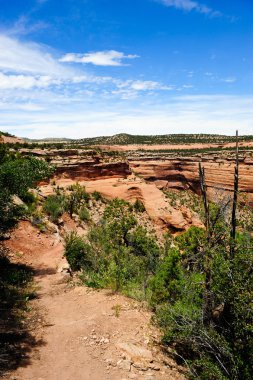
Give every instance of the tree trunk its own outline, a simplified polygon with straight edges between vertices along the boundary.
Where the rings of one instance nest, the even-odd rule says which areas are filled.
[[[238,135],[238,131],[236,131],[236,158],[234,176],[234,189],[233,200],[232,215],[231,219],[230,244],[230,256],[232,260],[234,258],[235,250],[235,246],[236,226],[236,214],[238,197],[238,193],[239,173],[239,152]]]

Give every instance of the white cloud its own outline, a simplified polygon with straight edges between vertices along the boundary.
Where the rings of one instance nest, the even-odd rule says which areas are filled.
[[[113,50],[108,50],[110,51],[105,51],[93,52],[85,54],[83,54],[69,53],[63,56],[59,61],[62,62],[71,62],[87,64],[88,63],[98,66],[121,66],[125,65],[122,61],[125,59],[131,59],[138,58],[138,55],[125,55],[124,53]]]
[[[18,18],[18,19],[10,29],[8,29],[8,33],[7,31],[8,36],[22,36],[31,34],[48,28],[50,24],[48,24],[43,21],[31,22],[27,16],[23,15]]]
[[[59,84],[62,83],[58,80],[54,79],[49,76],[41,76],[37,77],[26,75],[7,75],[0,72],[0,88],[1,90],[12,89],[31,89],[36,87],[41,88],[49,87],[51,85]]]
[[[152,81],[143,81],[137,80],[139,81],[133,81],[130,86],[133,89],[139,91],[156,90],[167,90],[172,88],[170,88],[165,86],[158,82]]]
[[[226,77],[228,78],[224,78],[222,81],[226,83],[233,83],[237,81],[237,78],[235,77]]]
[[[137,97],[140,91],[141,92],[149,92],[163,90],[167,90],[169,91],[174,89],[174,86],[167,86],[159,82],[155,81],[132,80],[122,81],[116,81],[118,80],[114,81],[114,82],[118,89],[112,91],[113,94],[118,94],[123,99],[132,99]]]
[[[34,43],[22,42],[17,39],[11,37],[0,33],[0,70],[7,72],[26,73],[33,74],[48,75],[58,77],[71,77],[75,72],[71,69],[63,66],[48,52],[50,48]]]
[[[55,138],[64,136],[74,138],[101,135],[109,135],[122,132],[137,134],[192,133],[209,133],[234,134],[235,130],[239,129],[240,134],[253,134],[253,97],[249,97],[218,95],[200,95],[198,96],[185,96],[171,97],[162,103],[158,98],[156,102],[153,98],[148,101],[139,100],[121,102],[117,101],[108,103],[100,99],[89,102],[85,96],[70,103],[70,98],[55,99],[44,96],[43,110],[36,109],[37,105],[33,103],[25,103],[16,107],[8,105],[1,108],[0,130],[5,130],[18,135],[39,138],[50,136]],[[25,111],[30,106],[34,112]]]
[[[163,4],[168,7],[172,7],[183,10],[187,12],[195,11],[204,14],[214,17],[217,17],[222,16],[222,12],[216,11],[209,7],[196,1],[190,0],[156,0],[159,2]]]

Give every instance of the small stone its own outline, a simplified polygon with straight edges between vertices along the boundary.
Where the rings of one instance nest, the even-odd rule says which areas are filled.
[[[140,371],[148,371],[149,367],[150,366],[146,366],[148,365],[142,362],[135,362],[134,361],[133,366]]]
[[[156,364],[151,364],[150,363],[149,368],[156,371],[160,371],[160,367]]]
[[[118,368],[122,369],[123,370],[130,371],[131,369],[131,361],[127,360],[119,360],[117,363]]]

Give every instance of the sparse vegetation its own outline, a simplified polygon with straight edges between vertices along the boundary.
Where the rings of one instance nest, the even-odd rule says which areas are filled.
[[[230,229],[231,218],[228,217],[231,203],[224,198],[216,204],[209,204],[208,208],[209,212],[208,233],[202,228],[192,227],[176,237],[168,237],[163,247],[157,245],[156,239],[138,224],[136,216],[140,211],[139,207],[133,206],[124,201],[116,199],[108,204],[99,225],[91,228],[87,238],[81,239],[85,249],[86,261],[77,268],[82,270],[81,279],[86,285],[97,287],[109,287],[138,299],[146,300],[156,313],[156,320],[163,332],[163,344],[171,347],[174,358],[182,364],[187,364],[190,378],[208,380],[242,379],[247,380],[251,378],[253,359],[252,349],[253,337],[252,331],[253,319],[252,297],[253,293],[253,270],[252,249],[253,241],[248,228],[237,232],[234,248],[234,257],[231,258],[230,248],[231,244]],[[202,214],[202,219],[206,221],[205,213],[198,198],[185,192],[178,199],[177,193],[169,194],[170,199],[180,206],[189,204],[194,211]],[[244,218],[252,218],[252,211],[248,210]]]
[[[32,278],[32,273],[31,269],[24,265],[19,265],[11,262],[8,256],[8,252],[0,241],[0,309],[1,307],[0,320],[1,329],[0,336],[0,375],[4,374],[6,370],[16,367],[20,361],[26,357],[26,350],[29,345],[34,345],[34,340],[28,332],[24,321],[24,317],[27,310],[27,303],[30,298],[34,297],[34,291],[30,290],[29,284]],[[0,144],[0,240],[4,238],[5,233],[15,226],[18,220],[33,209],[36,199],[32,194],[28,192],[29,188],[34,187],[37,182],[45,178],[51,174],[53,170],[44,162],[33,158],[29,159],[21,158],[13,152],[10,152],[8,148]]]
[[[43,204],[43,210],[49,215],[52,222],[57,222],[59,218],[63,214],[66,207],[66,200],[64,196],[65,195],[54,194],[53,195],[49,195]]]
[[[65,235],[65,255],[73,272],[79,272],[80,280],[89,287],[99,288],[107,287],[139,300],[145,301],[155,313],[155,320],[162,330],[164,347],[168,346],[173,357],[181,364],[187,365],[190,379],[215,380],[250,380],[252,376],[253,360],[253,265],[252,210],[241,196],[238,211],[234,212],[231,222],[231,199],[220,199],[215,203],[208,203],[204,196],[204,207],[198,196],[189,191],[166,191],[165,193],[171,205],[182,210],[186,207],[198,215],[205,224],[205,228],[192,227],[176,236],[169,236],[158,243],[156,236],[141,225],[140,220],[145,218],[145,206],[138,198],[134,204],[118,199],[108,202],[96,191],[89,195],[84,188],[78,183],[66,189],[55,188],[55,194],[48,196],[43,203],[27,190],[53,171],[45,161],[27,157],[20,157],[14,150],[10,152],[7,146],[0,146],[0,231],[2,235],[16,224],[20,217],[29,214],[33,223],[41,231],[45,231],[47,218],[56,223],[66,211],[79,226],[83,226],[88,232],[87,236],[80,236],[73,231]],[[32,275],[25,267],[13,266],[0,245],[2,256],[0,254],[0,302],[16,321],[16,310],[25,310],[27,300],[33,295],[25,291]],[[146,143],[151,145],[159,143],[160,136],[140,136],[120,135],[113,138],[93,138],[92,143],[105,140],[107,144]],[[230,137],[223,136],[196,135],[187,137],[187,141],[212,142],[235,141]],[[167,136],[163,141],[186,143],[186,137],[182,135]],[[117,304],[113,310],[115,316],[120,317],[121,306]],[[0,341],[0,367],[5,348]],[[237,216],[237,227],[236,234],[231,234],[231,223],[235,232],[236,223],[235,216]],[[93,218],[95,208],[99,209],[99,218]],[[15,204],[12,197],[17,195],[19,204]],[[91,140],[82,141],[83,146]],[[119,153],[108,154],[108,158]],[[52,148],[58,143],[52,141]],[[205,194],[205,184],[201,182]],[[58,146],[64,147],[65,141]]]
[[[85,221],[83,222],[88,222],[90,219],[90,215],[88,210],[86,206],[83,205],[83,207],[82,205],[78,213],[78,214],[80,218],[80,220]]]
[[[140,212],[141,213],[145,211],[145,207],[142,201],[138,199],[137,198],[133,206],[136,212]]]
[[[93,198],[97,201],[101,201],[103,202],[105,201],[103,197],[100,192],[96,191],[95,190],[92,194]]]

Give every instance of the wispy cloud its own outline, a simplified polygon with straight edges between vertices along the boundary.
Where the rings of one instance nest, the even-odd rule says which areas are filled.
[[[203,4],[196,1],[190,0],[155,0],[157,1],[168,7],[172,7],[188,12],[195,11],[199,13],[207,15],[213,17],[218,17],[222,16],[222,13],[211,8]]]
[[[237,79],[236,77],[229,77],[222,79],[223,82],[228,83],[234,83],[238,80]]]
[[[9,89],[31,89],[36,87],[39,88],[45,88],[50,86],[51,85],[60,84],[60,81],[50,77],[51,76],[40,76],[38,77],[26,75],[7,75],[3,73],[0,72],[0,89],[4,90]]]
[[[13,25],[12,27],[8,29],[8,35],[11,36],[23,36],[38,32],[39,31],[49,28],[49,24],[43,21],[31,22],[28,16],[24,15],[21,15]]]
[[[60,58],[60,62],[71,62],[87,64],[89,63],[98,66],[121,66],[125,65],[122,61],[127,59],[131,59],[138,58],[138,55],[126,55],[123,53],[118,51],[112,50],[108,50],[110,51],[103,51],[87,53],[85,54],[69,53]]]
[[[101,76],[85,72],[87,68],[70,66],[68,63],[73,59],[67,55],[59,61],[57,53],[46,46],[35,43],[22,41],[13,36],[2,34],[0,36],[0,88],[3,97],[9,101],[14,97],[17,104],[23,103],[24,98],[28,101],[33,101],[36,97],[39,103],[44,96],[57,99],[62,102],[63,96],[59,100],[58,93],[64,94],[65,98],[72,102],[75,96],[89,98],[95,96],[102,98],[107,98],[116,97],[119,99],[132,99],[144,94],[173,89],[172,87],[156,81],[148,80],[136,80],[134,79],[124,80],[110,76]],[[121,65],[124,58],[134,58],[137,56],[131,55],[127,55],[118,52],[117,54],[106,55],[96,55],[95,64],[105,65],[110,64],[117,65]],[[45,94],[46,89],[49,93]]]
[[[172,133],[215,133],[233,134],[236,129],[240,129],[240,134],[252,134],[253,98],[249,97],[218,95],[203,95],[196,96],[184,96],[172,97],[164,103],[155,104],[154,100],[145,102],[128,101],[126,106],[119,102],[109,104],[98,102],[85,103],[84,98],[71,104],[68,99],[61,102],[59,97],[55,103],[54,98],[44,97],[43,109],[30,102],[21,105],[7,104],[5,109],[0,103],[1,113],[0,130],[6,130],[21,136],[40,138],[49,136],[54,137],[60,137],[64,136],[72,138],[126,132],[136,134]]]
[[[42,45],[31,42],[24,42],[10,36],[4,34],[0,34],[0,70],[7,72],[24,73],[45,75],[58,76],[56,77],[65,76],[70,77],[74,72],[71,68],[65,67],[58,62],[49,51],[50,49]]]

